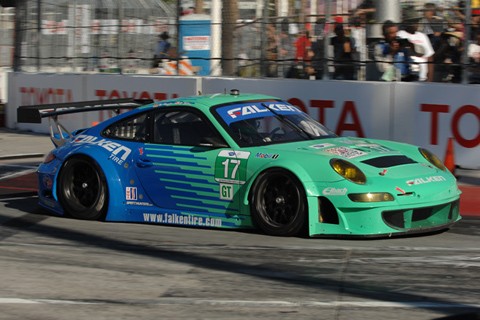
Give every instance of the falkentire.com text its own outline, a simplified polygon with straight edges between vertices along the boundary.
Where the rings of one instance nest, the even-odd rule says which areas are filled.
[[[174,213],[144,213],[143,216],[145,222],[158,223],[172,224],[193,226],[210,227],[222,227],[222,220],[213,218],[192,216],[188,215],[181,215]]]

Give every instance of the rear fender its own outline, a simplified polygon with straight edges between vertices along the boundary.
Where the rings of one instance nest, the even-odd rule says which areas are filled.
[[[130,166],[131,156],[128,156],[128,158],[120,164],[114,161],[110,152],[101,147],[93,145],[84,145],[71,151],[64,159],[63,163],[70,158],[80,154],[88,156],[97,162],[106,177],[109,197],[108,209],[105,220],[114,221],[124,221],[126,209],[124,202],[124,190],[122,182],[123,181],[121,172]],[[56,181],[61,173],[62,169],[60,169],[57,175]]]

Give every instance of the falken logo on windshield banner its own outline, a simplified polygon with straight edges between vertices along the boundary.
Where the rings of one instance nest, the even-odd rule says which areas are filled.
[[[217,110],[227,123],[245,118],[245,119],[259,117],[261,113],[266,112],[270,112],[269,108],[274,111],[281,114],[292,113],[302,113],[302,111],[295,106],[283,103],[265,103],[268,108],[259,103],[253,104],[247,104],[232,106],[224,107]]]
[[[111,152],[110,160],[114,161],[118,164],[122,164],[127,158],[131,154],[131,149],[128,148],[118,143],[108,140],[104,139],[100,139],[97,137],[86,135],[78,135],[74,140],[75,143],[87,143],[93,145],[97,145]]]

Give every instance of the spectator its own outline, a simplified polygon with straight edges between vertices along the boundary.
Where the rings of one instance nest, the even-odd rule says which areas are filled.
[[[324,45],[325,38],[324,30],[325,24],[325,19],[317,19],[315,28],[317,31],[318,36],[315,41],[311,41],[311,50],[313,55],[311,61],[311,65],[312,69],[310,75],[314,76],[316,80],[317,79],[322,79],[324,71],[324,64],[325,54],[324,50],[325,44]]]
[[[294,44],[296,48],[296,50],[295,57],[296,61],[301,63],[310,60],[310,58],[307,51],[311,49],[311,43],[308,31],[303,31],[298,34],[298,36],[297,40]]]
[[[357,73],[357,78],[364,81],[365,76],[364,71],[365,73],[364,67],[361,67],[361,62],[366,61],[367,57],[366,33],[365,27],[362,23],[361,19],[358,17],[354,17],[351,22],[352,26],[351,31],[351,36],[355,41],[355,49],[357,52],[356,57],[358,58],[357,69],[358,75]]]
[[[334,29],[336,36],[331,38],[331,44],[333,47],[333,64],[334,68],[333,79],[340,80],[357,80],[355,60],[358,60],[356,56],[357,50],[356,52],[355,39],[345,36],[345,32],[342,23],[336,23]]]
[[[375,13],[376,11],[375,0],[363,0],[357,7],[354,12],[353,15],[355,17],[360,17],[366,24],[375,22]]]
[[[448,19],[449,24],[447,30],[442,33],[440,41],[440,46],[433,56],[434,68],[434,75],[433,82],[450,82],[461,83],[461,57],[463,49],[463,39],[464,35],[463,30],[463,26],[459,18],[454,18],[452,19]]]
[[[427,35],[422,32],[418,31],[418,23],[421,18],[413,8],[404,11],[404,20],[402,24],[404,29],[397,32],[397,37],[408,40],[413,45],[413,49],[410,53],[413,61],[418,64],[413,64],[411,67],[412,74],[418,75],[420,81],[427,81],[427,75],[428,77],[428,81],[433,81],[433,64],[428,63],[433,55],[434,51]]]
[[[168,40],[170,37],[167,32],[162,32],[159,36],[161,40],[158,42],[154,51],[153,68],[157,68],[162,59],[165,59],[170,58],[170,54],[171,44]]]
[[[470,40],[471,40],[475,42],[477,41],[477,35],[479,35],[480,33],[480,10],[476,9],[472,11],[471,23]]]
[[[436,15],[436,11],[437,9],[435,3],[425,3],[424,8],[423,18],[419,21],[420,27],[420,31],[427,35],[429,38],[431,43],[434,50],[439,47],[440,37],[445,28],[446,30],[447,23],[445,19]]]
[[[476,34],[476,42],[474,43],[469,44],[468,51],[468,55],[471,65],[470,70],[471,74],[470,79],[470,83],[476,84],[480,84],[480,34]]]
[[[410,65],[412,61],[409,51],[405,43],[401,43],[396,37],[398,30],[398,26],[392,20],[387,20],[382,26],[382,30],[384,39],[375,44],[374,53],[374,57],[377,67],[381,74],[380,80],[387,81],[397,80],[400,81],[414,81],[418,79],[411,73]]]
[[[277,31],[274,23],[269,23],[267,26],[267,52],[266,56],[268,65],[267,72],[267,77],[277,77],[277,72],[276,61],[278,57],[278,47],[279,43],[278,38]]]
[[[295,52],[294,49],[294,42],[292,37],[289,32],[289,23],[287,19],[284,19],[281,23],[281,32],[279,50],[279,60],[281,60],[282,72],[282,77],[287,77],[294,63]]]
[[[313,53],[311,49],[311,43],[308,31],[299,32],[297,39],[294,45],[296,48],[294,59],[295,57],[295,62],[288,73],[286,78],[297,78],[304,79],[309,77],[309,73],[313,72],[313,69],[311,69],[311,58],[313,57]]]

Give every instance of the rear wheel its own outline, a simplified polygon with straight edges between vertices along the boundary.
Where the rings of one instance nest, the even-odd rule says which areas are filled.
[[[66,213],[75,218],[89,220],[99,220],[105,218],[106,212],[108,208],[108,189],[106,180],[103,172],[97,162],[86,156],[76,156],[67,160],[64,164],[59,175],[58,184],[58,194],[59,200]]]
[[[308,209],[304,188],[298,178],[289,171],[281,169],[273,169],[260,174],[257,178],[252,188],[251,199],[251,210],[253,218],[257,225],[267,234],[279,236],[292,236],[298,234],[304,228]]]

